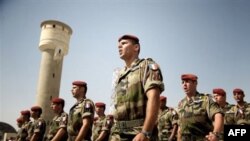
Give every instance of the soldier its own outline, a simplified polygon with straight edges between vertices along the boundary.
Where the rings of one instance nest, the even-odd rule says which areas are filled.
[[[248,103],[245,101],[244,100],[245,95],[243,90],[239,88],[237,88],[233,90],[234,99],[238,103],[230,109],[228,118],[227,119],[229,123],[229,124],[246,125],[250,125],[250,103]]]
[[[68,124],[67,128],[69,141],[82,141],[82,140],[86,141],[90,141],[91,139],[92,131],[92,127],[94,115],[94,104],[92,101],[92,100],[86,98],[87,88],[87,83],[82,81],[75,81],[71,84],[73,85],[72,88],[71,93],[72,91],[73,96],[77,101],[71,108],[69,112]]]
[[[17,140],[21,140],[22,128],[21,128],[24,122],[22,118],[23,117],[20,117],[16,119],[16,121],[18,128],[16,140],[19,141]]]
[[[158,135],[159,141],[174,141],[178,138],[176,138],[178,126],[177,124],[178,118],[177,112],[173,108],[166,106],[167,100],[168,99],[164,96],[160,96],[160,108],[158,116],[158,121],[157,125],[158,129]]]
[[[47,136],[47,140],[52,141],[67,141],[68,136],[67,135],[67,126],[68,114],[63,111],[65,103],[64,99],[60,98],[53,98],[51,103],[51,107],[55,114],[55,115],[49,127],[49,131]]]
[[[43,141],[45,132],[46,130],[46,123],[44,119],[42,117],[41,119],[42,109],[40,106],[34,106],[32,107],[31,108],[31,117],[34,119],[32,125],[32,129],[33,127],[32,131],[30,141]]]
[[[92,140],[95,141],[108,141],[109,137],[110,130],[111,126],[111,122],[108,122],[108,118],[106,116],[104,112],[106,107],[105,103],[100,102],[96,102],[98,103],[95,103],[95,109],[97,116],[98,117],[95,117],[93,125],[92,134],[93,132],[92,136]]]
[[[130,35],[124,35],[118,39],[118,47],[120,58],[124,60],[126,66],[119,73],[115,88],[114,107],[115,107],[113,115],[114,115],[115,123],[111,130],[111,141],[140,141],[146,141],[157,137],[157,133],[153,133],[154,128],[157,130],[156,124],[158,112],[159,106],[160,95],[164,88],[163,80],[159,66],[151,59],[139,59],[140,45],[139,40],[136,36]]]
[[[223,125],[223,113],[220,109],[218,104],[212,100],[212,97],[204,94],[199,93],[197,90],[197,86],[198,82],[197,81],[198,77],[196,75],[192,74],[183,74],[182,76],[181,74],[182,83],[182,87],[186,95],[186,97],[182,99],[179,103],[178,108],[179,123],[178,132],[178,140],[183,141],[202,141],[206,139],[210,141],[215,141],[220,140],[218,139],[222,137]],[[214,121],[214,125],[213,127],[213,123]]]
[[[21,117],[23,121],[23,123],[20,130],[20,136],[18,140],[19,141],[23,141],[30,140],[30,137],[32,129],[32,122],[30,120],[30,111],[28,110],[24,110],[19,113],[21,113]]]
[[[229,104],[226,100],[226,91],[225,93],[224,89],[220,88],[214,88],[213,91],[213,96],[217,104],[218,102],[219,106],[223,112],[224,114],[224,125],[227,124],[228,124],[226,119],[227,117],[228,112],[231,108],[233,105]]]

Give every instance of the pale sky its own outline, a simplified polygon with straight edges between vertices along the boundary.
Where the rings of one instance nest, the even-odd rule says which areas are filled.
[[[181,87],[180,75],[184,73],[194,73],[199,77],[198,82],[198,92],[211,93],[213,88],[223,88],[227,93],[228,102],[235,104],[232,94],[233,88],[240,88],[244,90],[246,95],[245,100],[250,102],[250,67],[249,63],[250,57],[250,0],[105,0],[56,0],[0,0],[0,121],[8,123],[16,128],[16,119],[20,114],[21,110],[28,109],[35,104],[38,78],[41,58],[41,53],[38,48],[41,30],[39,25],[46,20],[57,20],[66,23],[72,28],[73,32],[70,42],[68,55],[64,57],[60,92],[60,96],[66,100],[65,111],[69,112],[70,107],[76,102],[70,91],[74,80],[85,80],[88,84],[88,90],[87,97],[96,102],[103,101],[109,106],[111,102],[111,97],[112,73],[115,68],[120,68],[124,66],[124,62],[119,58],[117,46],[117,40],[121,35],[129,33],[139,37],[141,45],[141,49],[140,58],[153,58],[160,66],[163,74],[165,86],[165,90],[161,95],[168,96],[168,106],[176,107],[178,103],[185,95]],[[110,113],[108,108],[105,113]]]

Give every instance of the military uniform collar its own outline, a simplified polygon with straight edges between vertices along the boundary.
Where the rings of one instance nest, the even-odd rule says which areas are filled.
[[[236,108],[243,109],[247,108],[248,104],[248,103],[244,101],[243,104],[243,106],[240,106],[239,104],[235,105],[238,107]]]
[[[194,101],[199,94],[197,91],[193,96],[190,97],[186,96],[186,100],[189,102],[190,102]]]
[[[138,58],[136,59],[131,63],[131,67],[127,68],[129,67],[125,66],[124,71],[126,71],[133,68],[133,67],[137,66],[141,59]]]
[[[78,100],[77,100],[76,104],[82,103],[86,98],[82,98]]]

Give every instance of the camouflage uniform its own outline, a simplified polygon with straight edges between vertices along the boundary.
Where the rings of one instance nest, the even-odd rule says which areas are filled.
[[[212,120],[213,116],[217,113],[222,113],[221,109],[220,109],[218,104],[212,100],[211,96],[201,94],[197,92],[195,96],[191,97],[191,98],[188,102],[187,98],[182,99],[179,104],[178,107],[179,124],[181,139],[183,141],[204,141],[206,135],[208,135],[210,131],[212,131],[213,126],[212,124]]]
[[[92,132],[93,136],[92,134],[92,140],[95,141],[99,136],[102,131],[106,131],[107,135],[103,140],[104,141],[108,141],[109,137],[110,129],[112,125],[111,126],[111,122],[109,122],[106,116],[101,116],[103,117],[96,117],[94,120]]]
[[[225,125],[228,124],[226,119],[229,114],[228,110],[229,112],[230,110],[234,105],[227,103],[226,104],[223,108],[221,107],[220,107],[224,114],[224,123]]]
[[[162,77],[160,69],[156,63],[151,59],[137,59],[131,64],[131,68],[125,68],[119,72],[118,78],[116,82],[115,90],[115,94],[114,105],[115,107],[113,115],[114,115],[115,123],[111,130],[111,139],[116,141],[125,140],[131,141],[133,137],[141,131],[146,115],[146,106],[147,100],[146,91],[152,88],[158,87],[162,92],[164,89],[164,85],[162,81]],[[153,135],[156,136],[158,135]]]
[[[45,132],[46,130],[46,124],[45,120],[41,119],[43,118],[39,118],[35,120],[32,122],[32,129],[30,138],[31,140],[31,136],[32,137],[34,133],[39,133],[38,141],[43,141]]]
[[[246,125],[250,125],[250,103],[248,103],[244,102],[244,104],[243,108],[240,108],[239,105],[236,105],[231,108],[227,113],[226,111],[226,119],[228,124]]]
[[[30,121],[28,121],[24,123],[23,124],[20,129],[19,132],[19,137],[18,141],[25,141],[30,139],[29,134],[31,134],[32,126],[32,122]]]
[[[69,113],[68,124],[67,129],[68,133],[69,137],[68,135],[70,141],[74,141],[80,130],[82,126],[82,122],[83,118],[90,117],[92,120],[94,116],[94,103],[89,99],[82,99],[72,106]],[[92,130],[92,126],[93,122],[91,122],[91,125],[89,129],[88,130],[87,134],[85,138],[86,141],[90,141],[91,140]]]
[[[158,120],[158,125],[157,123],[158,131],[158,135],[159,141],[168,141],[168,139],[170,136],[172,132],[173,125],[176,124],[177,124],[178,120],[178,116],[176,111],[172,108],[166,106],[162,111],[163,112],[159,113]]]
[[[52,140],[57,133],[60,128],[65,128],[67,131],[67,126],[68,114],[64,112],[62,112],[58,117],[58,115],[54,117],[51,123],[50,124],[49,128],[49,132],[47,136],[47,140]],[[67,141],[67,133],[66,135],[62,137],[61,141]]]

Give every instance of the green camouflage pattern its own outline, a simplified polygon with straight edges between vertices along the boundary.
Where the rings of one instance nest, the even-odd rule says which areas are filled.
[[[234,105],[230,110],[226,112],[226,118],[225,116],[227,124],[228,124],[244,125],[245,124],[250,125],[250,103],[244,102],[244,105],[241,109],[239,105]]]
[[[230,110],[234,105],[227,103],[226,104],[224,107],[220,107],[224,114],[224,125],[228,124],[227,120],[225,119],[227,119],[228,111],[230,111]]]
[[[53,119],[49,126],[49,131],[47,137],[48,140],[52,140],[57,133],[60,128],[64,128],[67,129],[68,115],[67,113],[63,112],[59,115],[56,115]],[[65,135],[62,139],[62,141],[66,141],[67,139],[67,135]]]
[[[191,98],[188,102],[187,98],[182,99],[179,104],[178,107],[178,111],[179,121],[178,121],[180,129],[180,133],[182,137],[182,140],[186,140],[185,138],[192,135],[192,139],[199,140],[204,140],[205,136],[211,131],[212,131],[212,126],[213,116],[217,113],[222,113],[221,109],[220,109],[218,104],[214,101],[213,101],[211,96],[207,95],[201,94],[197,92],[195,96],[191,97]]]
[[[32,124],[32,134],[31,132],[32,136],[34,133],[39,133],[38,141],[43,141],[45,132],[46,132],[46,123],[44,119],[40,118],[39,118],[35,120],[34,120]]]
[[[20,129],[19,132],[19,141],[25,141],[29,139],[30,139],[29,134],[31,134],[32,127],[32,123],[33,122],[29,121],[24,123],[23,124]]]
[[[158,130],[158,135],[159,141],[168,141],[168,139],[170,136],[172,132],[173,126],[174,124],[178,124],[178,116],[177,111],[172,108],[166,106],[158,116],[158,122],[157,126]]]
[[[73,105],[70,110],[68,120],[67,130],[69,137],[73,136],[77,136],[79,132],[81,127],[82,127],[82,122],[83,118],[90,117],[92,120],[94,116],[94,110],[95,112],[94,105],[94,104],[92,100],[88,99],[82,99]],[[92,131],[92,126],[93,122],[89,123],[91,124],[90,128],[88,129],[87,136],[86,135],[85,140],[89,140],[91,139]]]
[[[140,119],[144,119],[146,115],[146,104],[147,102],[146,91],[152,88],[157,87],[162,91],[164,90],[163,78],[159,66],[151,59],[137,59],[131,64],[131,68],[125,68],[120,71],[117,81],[116,80],[115,93],[114,105],[115,109],[113,114],[116,121],[127,121]],[[141,131],[142,125],[137,127],[130,128],[125,130],[118,127],[115,123],[112,129],[112,134],[118,134],[122,132],[127,134],[131,134],[135,135]]]
[[[102,140],[107,141],[108,141],[110,129],[112,125],[111,126],[111,122],[108,122],[107,117],[105,116],[101,116],[103,117],[96,117],[93,124],[92,133],[92,140],[95,141],[99,136],[102,131],[106,131],[106,132],[108,135]]]

